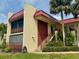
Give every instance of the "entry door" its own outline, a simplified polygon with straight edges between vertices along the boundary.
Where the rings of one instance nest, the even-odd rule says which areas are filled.
[[[48,28],[47,23],[46,23],[42,21],[38,20],[38,46],[43,42],[48,35]]]
[[[12,50],[16,52],[16,51],[19,52],[17,51],[22,51],[23,38],[23,35],[14,35],[10,36],[10,37],[9,41],[10,40],[9,43],[9,44],[12,49]]]

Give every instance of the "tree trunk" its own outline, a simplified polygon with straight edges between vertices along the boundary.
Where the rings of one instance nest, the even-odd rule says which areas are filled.
[[[61,15],[62,23],[62,30],[63,40],[63,44],[65,47],[65,35],[64,26],[63,15],[63,11],[61,11]]]

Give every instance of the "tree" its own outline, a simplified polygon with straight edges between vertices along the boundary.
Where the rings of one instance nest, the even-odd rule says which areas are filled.
[[[6,34],[7,29],[5,24],[3,23],[1,23],[0,26],[0,32],[1,40],[3,39],[5,32]]]
[[[2,46],[4,49],[6,45],[6,39],[4,39],[4,36],[7,31],[7,28],[5,24],[3,23],[1,23],[0,26],[0,36],[2,41],[3,39]]]
[[[70,6],[71,8],[71,4],[72,0],[50,0],[50,13],[52,14],[56,14],[61,13],[62,25],[62,29],[63,41],[64,47],[65,45],[65,38],[64,25],[63,18],[63,14],[67,15],[70,14],[71,10]]]
[[[79,14],[79,0],[74,0],[76,1],[72,4],[71,9],[72,15],[75,17],[73,18],[77,18]]]

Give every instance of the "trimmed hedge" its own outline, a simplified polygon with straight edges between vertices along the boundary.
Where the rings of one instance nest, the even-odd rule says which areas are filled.
[[[52,46],[53,47],[46,46],[48,47],[44,47],[42,51],[45,52],[58,52],[71,51],[79,51],[79,47],[73,46],[60,47],[56,47]]]
[[[2,50],[7,53],[9,52],[12,52],[12,49],[8,47],[6,47],[6,48]]]

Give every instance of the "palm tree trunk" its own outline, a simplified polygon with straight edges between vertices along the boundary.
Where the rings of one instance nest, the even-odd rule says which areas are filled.
[[[63,44],[65,47],[65,35],[64,26],[63,15],[63,11],[61,11],[61,15],[62,23],[62,30],[63,40]]]

